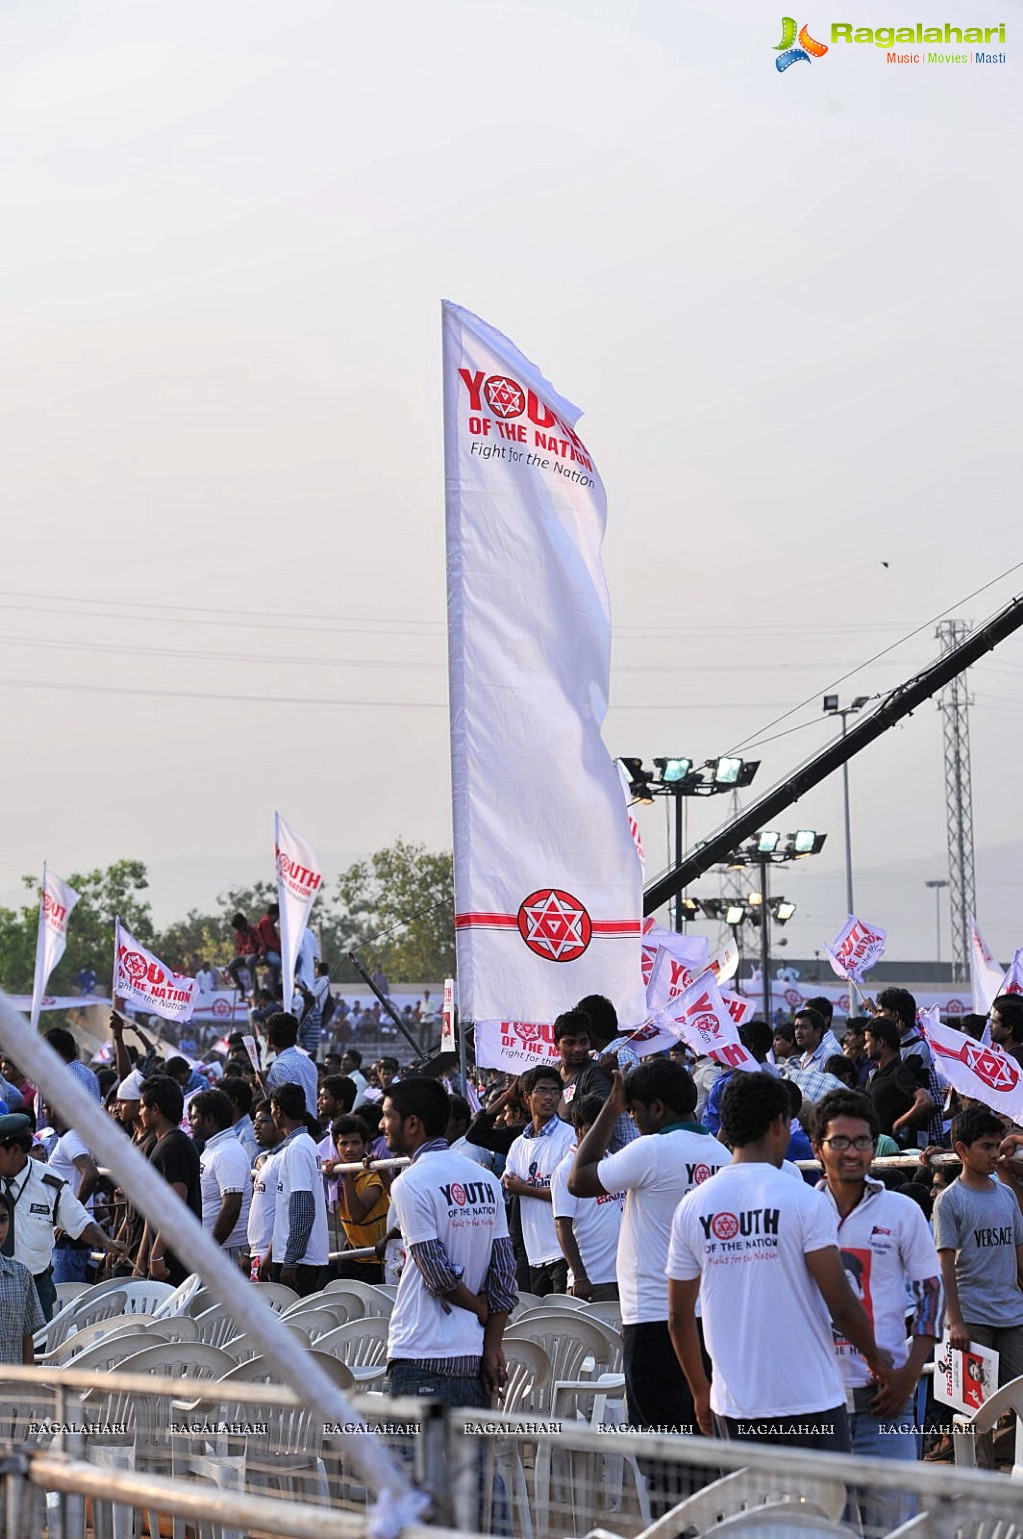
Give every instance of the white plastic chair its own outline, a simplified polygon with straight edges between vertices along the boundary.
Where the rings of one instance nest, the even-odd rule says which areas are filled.
[[[306,1307],[293,1309],[281,1317],[284,1323],[298,1326],[307,1332],[312,1341],[349,1322],[354,1318],[366,1318],[362,1316],[352,1316],[348,1309],[352,1300],[341,1295],[334,1295],[333,1300],[321,1297],[309,1302]]]
[[[299,1296],[295,1290],[280,1282],[256,1282],[251,1285],[254,1293],[259,1297],[262,1302],[277,1313],[282,1313],[299,1301]]]
[[[378,1290],[377,1286],[350,1279],[337,1279],[328,1283],[323,1291],[326,1296],[337,1293],[348,1294],[363,1301],[364,1308],[362,1313],[366,1316],[389,1316],[393,1306],[393,1300]]]
[[[501,1399],[501,1410],[520,1414],[539,1411],[549,1398],[553,1370],[549,1357],[539,1345],[527,1339],[510,1340],[505,1336],[504,1351],[507,1368],[507,1379]],[[525,1539],[533,1539],[533,1509],[519,1440],[497,1437],[488,1439],[483,1483],[484,1501],[482,1532],[491,1532],[495,1477],[501,1475],[506,1490],[511,1492],[518,1515],[518,1524],[514,1531]]]
[[[699,1535],[721,1529],[725,1522],[756,1509],[761,1522],[766,1509],[777,1503],[786,1503],[785,1518],[794,1517],[790,1505],[793,1501],[807,1504],[815,1521],[831,1520],[837,1524],[845,1511],[847,1495],[844,1483],[808,1474],[787,1477],[750,1469],[741,1469],[721,1478],[681,1501],[642,1532],[638,1539],[673,1539],[686,1528],[694,1527]],[[841,1529],[843,1539],[849,1539],[849,1530]]]
[[[349,1367],[360,1387],[364,1388],[383,1379],[386,1369],[389,1321],[379,1315],[350,1321],[315,1340],[316,1351],[338,1357]]]
[[[991,1432],[998,1420],[1009,1412],[1015,1413],[1015,1431],[1014,1460],[1011,1474],[1014,1479],[1023,1479],[1023,1376],[1019,1376],[993,1393],[976,1412],[969,1416],[956,1412],[952,1417],[954,1461],[958,1467],[976,1468],[976,1437]]]
[[[256,1346],[251,1335],[246,1331],[221,1343],[219,1348],[230,1357],[236,1365],[249,1361],[260,1355],[261,1349]],[[310,1345],[310,1334],[300,1326],[289,1321],[284,1323],[297,1348],[304,1351],[308,1350]]]
[[[119,1279],[120,1285],[116,1288],[101,1286],[102,1292],[96,1293],[91,1290],[70,1301],[48,1324],[35,1334],[34,1341],[37,1351],[46,1354],[53,1352],[72,1330],[82,1329],[98,1320],[125,1313],[125,1282]]]

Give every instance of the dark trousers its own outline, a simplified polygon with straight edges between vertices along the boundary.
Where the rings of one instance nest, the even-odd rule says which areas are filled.
[[[350,1260],[346,1261],[342,1259],[333,1264],[331,1269],[334,1278],[364,1281],[369,1284],[378,1284],[384,1282],[384,1271],[382,1263],[369,1263]]]
[[[306,1297],[320,1291],[326,1276],[327,1268],[300,1264],[295,1267],[296,1276],[293,1286],[299,1297]],[[281,1265],[271,1264],[271,1276],[273,1281],[280,1281]]]
[[[634,1428],[653,1428],[687,1434],[697,1433],[693,1399],[669,1335],[666,1320],[623,1325],[623,1367],[626,1383],[628,1422]]]
[[[757,1417],[746,1421],[714,1414],[714,1423],[719,1436],[727,1441],[754,1441],[765,1444],[847,1453],[851,1452],[850,1432],[845,1405],[840,1405],[832,1409],[782,1417]]]
[[[34,1274],[34,1282],[40,1306],[47,1322],[51,1321],[56,1310],[57,1296],[53,1278],[53,1271],[52,1266],[39,1274]]]
[[[552,1293],[565,1293],[567,1289],[568,1270],[567,1261],[560,1259],[536,1267],[529,1265],[529,1291],[539,1296],[545,1296]]]

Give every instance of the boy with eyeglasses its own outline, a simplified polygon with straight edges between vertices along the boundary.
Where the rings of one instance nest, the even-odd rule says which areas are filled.
[[[941,1268],[927,1221],[917,1204],[869,1177],[879,1127],[871,1099],[857,1090],[829,1092],[814,1109],[813,1147],[825,1173],[818,1187],[837,1217],[840,1254],[847,1275],[872,1324],[877,1345],[891,1353],[895,1365],[889,1382],[880,1388],[859,1351],[835,1331],[835,1349],[847,1396],[852,1453],[912,1462],[919,1458],[921,1436],[914,1410],[915,1393],[921,1373],[941,1335]],[[913,1499],[899,1492],[876,1492],[863,1499],[861,1515],[865,1532],[888,1532],[913,1516]],[[909,1351],[906,1347],[907,1284],[914,1302]]]

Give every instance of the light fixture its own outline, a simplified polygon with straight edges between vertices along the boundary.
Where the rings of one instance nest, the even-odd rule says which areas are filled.
[[[757,907],[763,905],[763,894],[758,891],[752,891],[747,895],[747,900],[751,907]]]
[[[788,837],[787,846],[788,852],[795,856],[818,854],[823,847],[827,836],[812,830],[803,829],[797,831]]]
[[[680,907],[684,916],[689,920],[694,920],[699,917],[700,905],[698,901],[690,897],[682,897],[679,901]]]
[[[783,924],[792,918],[796,910],[796,904],[786,899],[778,899],[774,907],[774,916],[777,923]]]
[[[726,905],[718,898],[702,899],[700,903],[704,914],[708,919],[719,920]]]
[[[851,709],[855,711],[859,710],[869,702],[869,697],[863,696],[859,696],[854,698]]]
[[[660,783],[668,785],[678,783],[685,780],[693,769],[693,762],[691,758],[671,757],[656,757],[653,762],[659,773]]]
[[[770,853],[776,850],[781,840],[780,832],[772,830],[762,830],[758,836],[756,847],[758,853]]]
[[[743,904],[730,904],[726,909],[724,916],[724,920],[727,925],[734,927],[741,925],[745,916],[745,909]]]
[[[833,713],[839,711],[839,696],[836,694],[828,694],[823,697],[823,711],[826,713]]]
[[[713,781],[716,785],[727,786],[737,786],[745,763],[742,758],[725,756],[708,762],[706,767],[711,771]]]

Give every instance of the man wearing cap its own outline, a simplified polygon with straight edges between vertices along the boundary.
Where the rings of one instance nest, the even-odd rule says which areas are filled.
[[[51,1262],[57,1226],[73,1238],[84,1240],[122,1258],[124,1248],[105,1234],[64,1181],[38,1160],[28,1158],[33,1139],[31,1120],[20,1112],[0,1117],[0,1183],[12,1209],[13,1220],[3,1252],[25,1264],[34,1279],[40,1304],[47,1321],[53,1316],[56,1299]]]

